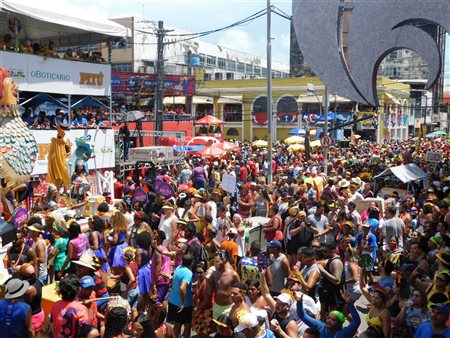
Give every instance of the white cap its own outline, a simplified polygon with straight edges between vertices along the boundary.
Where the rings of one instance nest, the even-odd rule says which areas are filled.
[[[259,323],[257,318],[255,314],[249,312],[240,317],[239,320],[239,325],[235,328],[235,332],[240,332],[246,329],[248,329],[256,327]]]
[[[238,234],[237,229],[232,227],[232,228],[229,229],[227,234],[232,234],[236,235]]]
[[[278,296],[274,298],[276,299],[285,304],[291,305],[290,304],[292,303],[292,299],[290,295],[287,293],[282,293]]]

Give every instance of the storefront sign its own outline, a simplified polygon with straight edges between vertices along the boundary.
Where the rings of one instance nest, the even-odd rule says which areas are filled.
[[[114,131],[111,129],[73,129],[75,130],[66,131],[66,135],[65,139],[72,145],[71,150],[71,155],[68,159],[71,174],[74,170],[77,159],[75,154],[77,148],[76,143],[76,139],[82,140],[88,144],[93,150],[93,155],[96,156],[88,161],[88,169],[90,170],[104,168],[113,168],[115,165],[115,156],[114,152],[115,148],[114,141]],[[38,157],[32,175],[46,174],[48,171],[48,161],[47,157],[51,142],[51,138],[56,136],[56,130],[32,130],[32,133],[35,138],[38,145]]]
[[[41,56],[0,51],[0,66],[6,68],[12,77],[18,84],[21,91],[29,91],[51,93],[81,95],[106,96],[110,95],[111,71],[110,65],[75,61],[52,58],[45,58]]]

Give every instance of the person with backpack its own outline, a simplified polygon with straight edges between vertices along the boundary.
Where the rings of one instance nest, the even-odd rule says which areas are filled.
[[[196,227],[194,223],[188,222],[186,226],[185,233],[185,237],[188,246],[187,253],[189,253],[193,256],[194,262],[195,267],[199,261],[203,261],[208,262],[209,260],[209,256],[206,250],[202,244],[200,240],[196,235]]]

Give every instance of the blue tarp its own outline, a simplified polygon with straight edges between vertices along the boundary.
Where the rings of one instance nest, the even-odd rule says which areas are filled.
[[[49,95],[44,93],[41,93],[21,103],[20,105],[27,108],[29,107],[33,109],[33,110],[37,107],[45,103],[52,103],[59,107],[66,108],[67,110],[67,105],[64,104],[58,100]]]
[[[200,150],[206,147],[204,146],[206,145],[192,145],[190,146],[173,146],[173,151],[176,152],[195,152]]]

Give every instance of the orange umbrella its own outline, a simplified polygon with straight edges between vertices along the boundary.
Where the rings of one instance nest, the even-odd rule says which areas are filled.
[[[222,125],[226,122],[215,117],[210,115],[206,115],[206,116],[196,121],[195,122],[196,125]]]
[[[239,147],[232,143],[230,142],[224,141],[222,142],[213,144],[212,146],[220,149],[226,152],[226,151],[235,150],[239,148]]]
[[[211,159],[214,158],[218,158],[222,157],[225,153],[225,151],[221,149],[214,146],[208,146],[198,151],[197,154],[201,155],[202,157]]]

